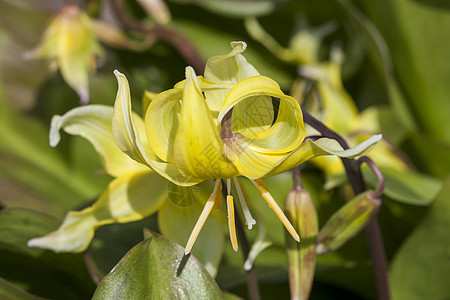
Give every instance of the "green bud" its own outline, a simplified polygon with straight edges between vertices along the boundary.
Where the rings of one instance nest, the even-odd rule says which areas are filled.
[[[318,225],[316,209],[310,193],[304,189],[298,190],[292,189],[288,194],[285,204],[285,208],[286,214],[290,221],[301,237],[301,243],[295,241],[289,236],[286,237],[287,250],[289,265],[289,279],[291,295],[291,299],[308,299],[313,282],[315,266],[315,257],[316,239],[318,231]]]
[[[382,201],[374,195],[373,191],[368,191],[358,195],[340,209],[331,217],[320,231],[317,241],[316,253],[322,254],[335,251],[360,232],[373,218],[378,212]]]

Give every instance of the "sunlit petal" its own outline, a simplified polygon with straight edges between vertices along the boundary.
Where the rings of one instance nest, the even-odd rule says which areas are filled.
[[[344,150],[335,139],[322,138],[316,141],[306,140],[299,148],[292,152],[278,165],[269,172],[265,177],[269,177],[283,172],[316,156],[323,155],[335,155],[340,157],[351,158],[363,155],[371,150],[381,139],[383,135],[379,134],[373,136],[352,148]]]
[[[181,185],[192,185],[201,181],[194,178],[187,178],[182,175],[174,164],[159,161],[159,158],[151,150],[149,142],[145,133],[145,128],[144,121],[138,116],[132,113],[131,106],[130,90],[126,77],[116,70],[115,74],[118,82],[119,88],[116,98],[114,109],[112,130],[114,139],[119,149],[138,162],[146,165],[154,170],[162,176],[175,183]]]
[[[146,113],[145,120],[146,131],[149,142],[152,149],[159,158],[167,162],[175,163],[174,153],[174,142],[176,133],[179,126],[179,122],[181,106],[181,102],[183,91],[179,89],[172,89],[161,93],[156,97],[155,97]]]
[[[204,75],[205,79],[212,82],[233,82],[234,84],[246,78],[259,75],[259,72],[250,64],[247,61],[241,53],[244,52],[247,46],[245,42],[231,42],[232,51],[226,55],[213,56],[207,60]],[[228,89],[218,89],[214,90],[205,90],[205,96],[214,119],[216,119],[225,98],[228,92]]]
[[[190,177],[202,179],[229,178],[234,177],[238,172],[224,155],[222,142],[220,138],[220,134],[212,118],[200,89],[197,78],[193,69],[189,67],[186,70],[186,85],[184,90],[180,116],[180,121],[175,140],[174,149],[174,154],[177,166],[185,177]]]
[[[116,177],[131,171],[142,171],[148,169],[143,165],[131,159],[118,148],[114,141],[112,134],[112,124],[113,108],[109,106],[95,105],[86,106],[74,108],[62,116],[54,116],[52,119],[49,137],[50,137],[50,145],[53,147],[59,143],[61,137],[59,131],[62,129],[68,133],[74,135],[79,135],[88,140],[94,147],[100,156],[101,160],[106,172],[111,175]]]
[[[94,205],[81,211],[72,211],[67,214],[63,223],[57,230],[45,236],[33,239],[28,242],[28,246],[50,249],[59,252],[80,252],[85,250],[88,246],[94,235],[95,229],[100,226],[111,223],[121,223],[139,220],[155,212],[163,203],[167,189],[167,184],[159,175],[152,172],[141,172],[139,173],[129,173],[118,178],[112,182]]]

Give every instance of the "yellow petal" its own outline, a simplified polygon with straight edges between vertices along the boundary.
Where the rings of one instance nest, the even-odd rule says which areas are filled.
[[[245,42],[231,42],[232,51],[226,55],[214,56],[208,59],[205,67],[204,78],[209,81],[214,82],[231,82],[234,84],[248,77],[259,75],[259,72],[250,64],[249,64],[241,53],[244,52],[247,46]],[[216,119],[217,115],[221,108],[224,100],[228,92],[228,89],[218,89],[214,90],[205,90],[205,96],[214,119]]]
[[[181,106],[181,102],[183,91],[179,89],[172,89],[161,93],[156,96],[150,105],[145,116],[146,133],[152,149],[159,158],[166,162],[175,163],[174,153],[174,142],[176,133],[179,126],[179,122]]]
[[[352,148],[344,150],[335,139],[322,138],[315,141],[307,140],[297,149],[289,154],[283,161],[268,173],[264,176],[269,177],[281,173],[294,167],[316,156],[323,155],[334,155],[346,158],[351,158],[363,155],[370,151],[381,139],[383,135],[379,134],[373,136]]]
[[[158,174],[147,172],[140,172],[138,173],[129,173],[114,180],[93,206],[87,208],[81,211],[71,211],[67,214],[63,223],[57,230],[45,236],[33,239],[28,242],[28,246],[49,249],[59,252],[80,252],[85,250],[94,236],[94,232],[97,227],[107,224],[114,223],[121,223],[139,220],[155,212],[162,204],[165,198],[167,184]]]
[[[151,92],[145,89],[142,101],[142,110],[144,114],[144,116],[146,112],[148,107],[153,100],[155,99],[158,94]]]
[[[248,111],[253,112],[249,106],[254,105],[251,100],[255,97],[260,97],[264,96],[271,100],[271,96],[280,100],[280,103],[277,118],[274,124],[269,128],[253,136],[245,136],[250,139],[248,145],[252,150],[264,153],[276,154],[288,152],[298,147],[304,139],[305,132],[303,122],[303,116],[299,105],[296,99],[286,95],[281,91],[278,84],[270,78],[263,76],[254,76],[239,82],[229,93],[223,105],[218,118],[219,123],[228,111],[234,108],[241,111],[240,118],[241,127],[249,130],[257,125],[263,125],[265,121],[267,112],[261,111],[262,118],[257,114],[249,114],[244,112]],[[255,103],[260,105],[263,103]],[[259,109],[264,110],[264,108]]]
[[[174,154],[177,166],[185,177],[190,177],[204,179],[231,178],[237,175],[237,171],[229,160],[224,155],[222,142],[219,131],[211,116],[200,89],[198,81],[194,71],[190,66],[186,70],[186,84],[183,93],[183,97],[180,116],[180,121],[175,140],[174,149]]]
[[[138,162],[146,165],[154,170],[162,176],[178,185],[192,185],[202,181],[194,178],[185,178],[174,164],[159,161],[158,157],[152,152],[149,142],[145,133],[145,126],[143,120],[137,115],[132,113],[131,106],[130,90],[126,77],[116,70],[115,72],[119,87],[114,107],[114,111],[112,124],[113,136],[116,143],[119,149]]]
[[[292,151],[300,146],[305,134],[300,106],[294,98],[287,96],[281,91],[277,83],[265,76],[254,76],[240,82],[229,92],[219,116],[218,122],[233,108],[232,121],[236,130],[231,139],[224,141],[225,153],[242,175],[251,179],[261,178],[282,160]],[[266,111],[264,107],[272,107],[272,97],[280,99],[277,117],[274,123],[269,116],[273,112],[273,108]],[[266,96],[266,103],[262,102]],[[255,98],[259,100],[253,102]]]
[[[95,67],[95,55],[101,54],[101,49],[92,30],[88,16],[80,11],[76,6],[66,6],[50,26],[51,29],[46,36],[47,42],[45,51],[48,56],[52,56],[57,59],[63,77],[70,86],[77,91],[83,104],[87,103],[89,98],[88,85],[88,74],[91,69]]]
[[[138,163],[123,153],[117,146],[114,141],[112,134],[112,129],[111,125],[113,113],[113,108],[108,106],[98,105],[90,105],[88,106],[78,107],[71,110],[62,116],[54,116],[52,119],[50,133],[50,145],[53,147],[59,143],[61,137],[59,131],[62,129],[68,133],[74,135],[79,135],[86,139],[92,144],[99,155],[106,172],[112,176],[117,177],[125,173],[132,171],[143,171],[147,169],[144,165]]]

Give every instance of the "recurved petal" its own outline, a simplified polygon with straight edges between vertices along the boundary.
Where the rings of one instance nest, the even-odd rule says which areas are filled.
[[[86,139],[93,145],[100,157],[103,165],[107,173],[115,177],[131,171],[142,171],[147,169],[147,167],[131,159],[120,150],[114,141],[112,134],[112,129],[111,125],[113,113],[113,108],[108,106],[98,105],[90,105],[88,106],[78,107],[71,110],[62,116],[55,115],[52,119],[49,137],[51,146],[54,147],[59,143],[61,137],[60,132],[61,129],[72,135],[79,135]]]
[[[232,51],[226,55],[222,55],[214,56],[208,59],[205,68],[204,76],[206,80],[214,82],[238,82],[244,79],[252,76],[259,75],[259,72],[240,54],[246,50],[247,44],[244,42],[231,42]]]
[[[107,189],[100,197],[94,205],[81,211],[71,211],[67,214],[63,223],[57,230],[42,237],[32,239],[28,242],[28,246],[49,249],[59,252],[80,252],[85,250],[94,236],[94,232],[97,227],[107,224],[114,223],[121,223],[139,220],[155,212],[163,203],[166,198],[167,184],[162,177],[152,172],[140,172],[138,173],[128,173],[118,178],[111,182]]]
[[[281,91],[278,84],[271,79],[265,76],[254,76],[241,81],[228,93],[218,118],[218,123],[222,120],[226,113],[232,109],[234,115],[235,109],[240,119],[235,119],[235,123],[239,124],[237,130],[249,139],[248,146],[251,150],[262,153],[273,154],[277,154],[286,153],[295,149],[300,145],[304,138],[305,134],[301,109],[296,99],[286,95]],[[280,101],[278,112],[275,123],[270,127],[271,123],[266,123],[271,120],[265,116],[271,113],[271,110],[265,111],[265,106],[269,108],[272,104],[272,97]],[[259,110],[255,110],[255,105],[257,105]],[[257,98],[259,102],[252,101]],[[265,104],[261,99],[266,99]],[[261,126],[264,130],[257,127]]]
[[[214,56],[208,59],[205,68],[204,77],[207,81],[216,82],[231,82],[235,84],[244,79],[253,76],[259,75],[259,72],[249,63],[247,61],[241,53],[245,51],[247,44],[244,42],[231,42],[232,51],[226,55]],[[219,90],[205,91],[205,96],[214,118],[216,118],[219,111],[227,94],[228,89]]]
[[[155,154],[161,159],[166,162],[175,163],[174,153],[174,143],[175,137],[179,124],[181,105],[183,90],[179,89],[172,89],[161,93],[156,96],[150,105],[145,116],[145,127],[147,136],[151,147]]]
[[[198,183],[200,180],[192,178],[185,178],[174,164],[161,162],[151,149],[149,142],[145,133],[145,128],[144,121],[137,115],[132,113],[131,106],[130,90],[126,77],[116,70],[115,72],[119,87],[114,107],[114,111],[112,125],[113,136],[116,143],[120,150],[139,163],[144,164],[151,168],[167,179],[177,184],[184,185],[190,185]]]
[[[210,112],[200,89],[199,83],[194,71],[191,67],[186,67],[186,84],[184,89],[180,115],[180,123],[176,134],[174,146],[174,155],[176,163],[182,174],[186,177],[191,177],[201,179],[230,178],[237,175],[237,171],[229,160],[224,156],[222,141],[220,138],[219,130],[213,120]]]
[[[323,138],[314,141],[308,140],[303,143],[299,148],[292,152],[274,168],[264,176],[269,177],[281,173],[294,167],[316,156],[323,155],[335,155],[340,157],[351,158],[363,155],[371,150],[381,139],[383,135],[379,134],[378,135],[374,135],[356,146],[345,150],[341,147],[337,141],[333,139]]]

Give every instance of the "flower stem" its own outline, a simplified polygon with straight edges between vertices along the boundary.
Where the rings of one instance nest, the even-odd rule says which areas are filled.
[[[125,4],[123,0],[110,0],[109,2],[115,15],[122,26],[127,29],[149,35],[158,40],[164,41],[174,47],[180,54],[194,69],[197,74],[203,74],[205,62],[196,48],[187,37],[186,37],[177,30],[166,26],[156,24],[154,25],[148,26],[130,17],[126,12]]]
[[[390,291],[388,279],[387,262],[384,248],[384,244],[376,216],[367,226],[365,231],[375,275],[378,295],[378,299],[383,300],[390,300]],[[355,195],[365,191],[367,189],[360,170],[359,164],[355,159],[341,158],[343,163],[350,183]],[[303,110],[304,121],[320,132],[325,137],[335,139],[344,149],[348,149],[349,147],[345,140],[338,134],[329,128],[324,124],[312,116],[307,112]]]
[[[246,276],[249,298],[251,300],[260,300],[259,286],[257,277],[255,269],[254,269],[253,264],[250,270],[246,271]],[[246,261],[249,255],[250,249],[249,243],[246,236],[242,222],[238,213],[235,211],[236,228],[239,241],[242,252],[244,257],[244,261]]]
[[[239,242],[240,248],[242,251],[244,263],[246,261],[249,255],[250,249],[249,243],[245,233],[243,225],[239,215],[235,207],[235,225]],[[248,293],[250,300],[260,300],[259,285],[255,269],[252,264],[252,267],[248,270],[246,270],[246,277]],[[222,180],[222,195],[226,198],[228,194],[226,187]]]

